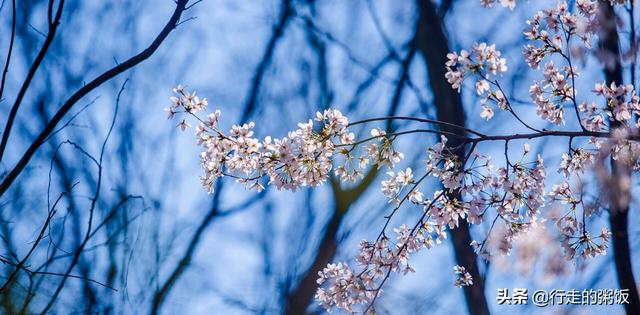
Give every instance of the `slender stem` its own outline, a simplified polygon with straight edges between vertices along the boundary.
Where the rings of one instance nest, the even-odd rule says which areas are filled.
[[[583,124],[581,116],[579,110],[576,98],[575,77],[574,69],[572,63],[571,54],[569,49],[567,49],[567,53],[565,54],[561,52],[560,53],[568,62],[571,79],[572,83],[571,82],[572,95],[571,99],[573,104],[574,109],[580,126],[583,131],[587,130]],[[570,34],[566,36],[567,46],[568,47],[571,36]]]

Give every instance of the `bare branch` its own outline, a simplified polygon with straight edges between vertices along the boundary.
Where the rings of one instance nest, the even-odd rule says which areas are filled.
[[[0,196],[2,196],[9,188],[13,182],[24,169],[37,150],[44,142],[49,135],[54,131],[56,126],[75,104],[81,99],[96,88],[118,75],[132,68],[152,56],[169,34],[176,26],[189,0],[179,0],[175,9],[172,15],[167,23],[153,41],[146,49],[122,63],[105,72],[75,92],[62,106],[29,147],[15,166],[5,177],[0,185]]]

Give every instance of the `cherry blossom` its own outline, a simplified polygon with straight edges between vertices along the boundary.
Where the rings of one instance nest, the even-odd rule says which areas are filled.
[[[456,287],[468,286],[473,285],[473,280],[471,274],[466,271],[465,267],[460,266],[456,265],[455,267],[454,265],[454,272],[456,273],[457,277],[454,283]]]
[[[221,113],[216,111],[202,118],[199,113],[206,110],[208,101],[178,85],[166,110],[170,119],[180,115],[178,127],[185,130],[191,127],[187,120],[195,123],[196,142],[201,147],[202,185],[211,192],[217,179],[228,176],[252,189],[260,191],[269,185],[288,190],[322,185],[332,175],[345,184],[355,182],[370,168],[382,169],[379,191],[389,202],[385,223],[376,240],[362,240],[353,265],[347,262],[330,263],[319,274],[316,300],[328,311],[337,308],[353,313],[361,311],[372,312],[385,282],[394,273],[404,274],[416,272],[410,258],[424,249],[429,249],[446,239],[448,230],[457,228],[463,222],[474,225],[491,222],[490,228],[483,237],[469,244],[481,258],[490,260],[510,254],[514,247],[521,246],[520,259],[527,265],[541,248],[530,236],[549,244],[551,230],[558,234],[559,241],[554,248],[568,260],[585,259],[605,254],[612,234],[607,229],[591,226],[586,219],[597,214],[602,205],[585,194],[584,187],[596,178],[619,191],[629,191],[629,178],[609,178],[605,161],[613,160],[619,166],[634,171],[640,170],[640,120],[640,99],[632,85],[597,83],[593,90],[578,94],[575,82],[580,73],[572,60],[572,45],[579,45],[586,50],[590,49],[597,20],[597,2],[592,0],[577,0],[573,11],[564,0],[551,8],[537,12],[527,23],[523,59],[539,77],[527,85],[531,104],[535,105],[537,117],[524,119],[517,114],[508,95],[499,83],[500,75],[508,71],[507,62],[495,45],[476,43],[470,48],[447,54],[445,77],[455,91],[462,92],[464,80],[471,79],[480,104],[480,118],[491,120],[496,107],[509,113],[514,121],[529,133],[487,134],[461,126],[411,117],[381,117],[352,122],[337,109],[324,110],[279,138],[269,136],[258,138],[258,127],[253,121],[233,126],[225,132],[220,125]],[[404,160],[405,155],[397,149],[396,139],[422,133],[440,134],[439,141],[421,148],[424,158],[419,166],[409,167]],[[458,130],[459,134],[428,127],[408,130],[386,130],[371,126],[368,137],[361,137],[356,127],[370,122],[394,119],[412,120]],[[554,159],[545,161],[542,154],[533,154],[530,141],[550,137],[566,140],[567,148]],[[407,204],[418,209],[419,219],[396,227],[387,227],[394,214]],[[480,143],[499,142],[505,145],[504,156],[497,159],[479,152]],[[463,266],[454,266],[457,287],[474,285],[471,275]],[[553,125],[553,129],[537,129],[529,122],[534,119]],[[428,191],[424,182],[434,178],[442,186]],[[560,255],[553,255],[553,270],[563,269],[563,263],[557,261]],[[499,4],[513,10],[517,1],[503,1]],[[460,147],[451,148],[447,137],[455,137]],[[508,146],[516,141],[528,141],[518,149]],[[480,0],[483,6],[493,7],[496,0]],[[613,196],[611,202],[630,202]]]

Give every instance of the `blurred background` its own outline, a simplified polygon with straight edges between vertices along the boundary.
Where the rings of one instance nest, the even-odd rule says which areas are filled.
[[[209,100],[209,108],[222,110],[222,127],[255,120],[257,135],[281,137],[320,110],[336,107],[352,120],[395,115],[448,120],[488,134],[523,131],[501,112],[489,123],[480,117],[479,99],[472,87],[454,92],[444,78],[446,53],[470,47],[476,40],[496,44],[508,60],[509,72],[500,79],[522,117],[535,117],[535,106],[528,102],[528,86],[540,73],[532,73],[522,58],[524,22],[541,8],[555,5],[555,1],[523,2],[513,11],[500,7],[484,9],[478,0],[354,1],[271,0],[267,1],[205,0],[194,4],[149,59],[107,81],[79,100],[57,125],[0,200],[0,278],[4,284],[0,298],[0,313],[113,314],[280,314],[325,313],[313,299],[318,269],[330,262],[354,262],[359,240],[376,238],[390,209],[380,191],[378,171],[372,169],[362,180],[347,186],[333,180],[320,188],[289,192],[268,189],[259,194],[229,180],[221,181],[212,195],[201,189],[199,155],[192,129],[183,132],[165,117],[173,87],[181,83]],[[492,222],[473,227],[461,226],[447,242],[413,257],[414,274],[391,277],[376,305],[379,314],[575,314],[624,313],[621,306],[508,306],[495,303],[498,288],[552,289],[618,288],[612,254],[576,263],[563,261],[555,232],[543,230],[516,245],[512,254],[488,263],[480,260],[474,274],[480,289],[454,288],[452,266],[475,259],[468,242],[484,237]],[[0,164],[0,178],[5,178],[48,122],[71,95],[99,75],[148,47],[175,11],[175,1],[96,1],[66,0],[55,36],[25,93]],[[2,130],[17,96],[49,34],[48,12],[59,7],[60,1],[30,0],[0,1],[0,55],[4,61],[10,47],[12,24],[15,20],[15,39],[0,105]],[[406,157],[401,166],[421,168],[426,148],[438,141],[437,135],[419,135],[399,142]],[[589,91],[596,80],[604,80],[602,63],[596,55],[584,56],[578,91]],[[544,154],[546,165],[557,165],[566,147],[548,139],[531,143],[533,152]],[[392,220],[392,226],[415,222],[422,210],[408,205]],[[639,216],[631,211],[629,229],[631,253],[638,253]],[[389,129],[411,128],[411,123],[373,123],[355,131],[364,136],[372,126]],[[478,149],[487,154],[497,153],[496,164],[501,162],[502,144],[488,144]],[[592,217],[595,226],[607,226],[607,213]],[[632,15],[620,10],[621,29]],[[629,42],[622,36],[620,46],[629,51]],[[514,142],[513,150],[521,152],[523,142]],[[15,265],[27,256],[19,272]],[[547,127],[534,118],[536,127]]]

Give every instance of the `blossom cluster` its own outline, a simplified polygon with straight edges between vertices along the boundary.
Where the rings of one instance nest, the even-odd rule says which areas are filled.
[[[569,78],[575,78],[578,74],[574,68],[566,66],[561,70],[557,68],[553,61],[548,61],[544,68],[544,79],[540,82],[536,82],[530,87],[529,92],[533,103],[537,105],[537,113],[539,117],[556,125],[565,124],[564,110],[565,103],[574,100],[574,87],[566,80]]]
[[[432,199],[426,199],[418,187],[418,182],[413,180],[413,170],[408,168],[397,173],[389,172],[386,180],[382,181],[382,193],[392,202],[399,204],[408,199],[412,203],[422,206],[439,231],[457,227],[460,219],[466,219],[469,223],[478,224],[483,221],[483,215],[491,208],[507,223],[524,223],[535,218],[545,203],[545,182],[546,174],[543,160],[539,155],[535,162],[528,162],[524,160],[530,149],[526,146],[521,160],[506,167],[495,168],[490,158],[477,152],[472,152],[469,161],[460,161],[458,156],[449,152],[446,146],[447,138],[441,135],[441,141],[427,150],[428,158],[425,162],[424,173],[437,178],[446,191],[435,191]],[[450,197],[453,192],[458,192],[459,197]]]
[[[364,270],[358,274],[352,270],[341,272],[333,272],[334,268],[330,268],[320,273],[320,284],[328,283],[327,288],[320,288],[316,296],[323,306],[328,309],[335,306],[351,311],[356,304],[371,304],[379,293],[381,284],[391,272],[411,272],[415,270],[408,263],[409,254],[416,252],[423,248],[430,248],[446,237],[446,230],[457,227],[461,219],[473,224],[481,223],[485,214],[492,208],[503,224],[513,230],[515,234],[537,220],[537,216],[545,203],[544,180],[546,175],[543,162],[540,157],[534,162],[525,162],[524,158],[529,152],[529,146],[525,146],[522,160],[511,164],[509,168],[502,167],[495,169],[489,158],[474,151],[472,161],[466,164],[448,150],[446,137],[442,136],[441,141],[427,150],[429,159],[425,162],[424,173],[438,178],[446,190],[434,192],[433,197],[428,200],[418,188],[421,180],[415,180],[412,168],[407,168],[397,172],[391,171],[387,173],[387,178],[381,182],[382,193],[397,207],[407,200],[414,204],[423,206],[425,217],[411,232],[405,225],[393,230],[397,235],[395,248],[390,248],[388,239],[384,237],[373,243],[365,241],[361,242],[357,263]],[[458,268],[458,278],[454,283],[458,286],[472,285],[471,275],[463,269]],[[480,250],[486,258],[490,255],[486,249]],[[457,197],[451,196],[454,191],[461,194]],[[342,275],[349,275],[349,281]],[[345,264],[341,269],[349,268]]]
[[[516,5],[516,0],[480,0],[481,5],[487,8],[492,8],[496,2],[499,2],[502,7],[504,7],[508,8],[512,10],[515,9]]]
[[[508,68],[506,63],[506,59],[501,57],[501,52],[495,49],[495,45],[488,45],[485,43],[475,43],[470,51],[465,50],[461,50],[459,54],[454,52],[447,54],[446,70],[445,77],[452,86],[460,92],[462,84],[465,78],[469,76],[478,77],[475,85],[477,94],[484,97],[482,103],[483,111],[481,116],[488,120],[492,118],[494,114],[492,108],[486,104],[490,100],[496,102],[499,108],[504,109],[508,106],[504,93],[495,82],[490,81],[491,75],[495,75],[506,72]]]
[[[457,275],[457,277],[455,280],[454,285],[458,287],[467,286],[473,285],[473,279],[470,273],[466,271],[466,268],[458,265],[457,265],[455,266],[454,267],[454,271]]]
[[[640,144],[638,140],[640,135],[640,129],[636,128],[617,128],[612,131],[613,136],[606,141],[603,146],[604,141],[600,140],[598,144],[599,145],[600,159],[601,159],[610,155],[617,165],[629,168],[633,171],[640,171]]]
[[[301,186],[316,186],[326,181],[332,168],[332,157],[338,144],[350,144],[355,136],[347,130],[348,120],[338,110],[326,110],[322,113],[318,112],[314,120],[298,124],[298,129],[288,133],[288,136],[280,139],[267,137],[261,140],[253,136],[255,124],[251,122],[240,125],[233,125],[226,134],[219,127],[220,111],[215,112],[202,119],[194,115],[199,122],[196,131],[197,142],[203,149],[201,156],[201,164],[205,174],[201,178],[203,186],[212,192],[216,179],[225,176],[230,176],[247,185],[250,189],[263,190],[262,177],[268,177],[268,183],[280,188],[294,191]],[[191,114],[204,109],[204,106],[195,106],[194,102],[198,104],[195,94],[189,94],[181,87],[174,89],[178,96],[172,98],[173,106],[167,110],[171,119],[181,108],[183,112]],[[183,119],[179,126],[184,130],[188,125]],[[321,124],[316,131],[317,124]]]
[[[577,0],[573,12],[563,0],[556,7],[538,12],[529,22],[524,35],[532,43],[524,47],[524,60],[533,69],[538,70],[542,63],[542,79],[534,82],[528,90],[539,118],[555,125],[566,125],[566,108],[574,108],[583,134],[564,132],[553,135],[570,136],[569,145],[557,168],[560,180],[547,189],[547,167],[541,155],[532,154],[530,145],[525,143],[518,159],[512,160],[514,154],[508,150],[510,137],[491,137],[479,133],[459,139],[471,148],[464,157],[450,148],[443,132],[439,141],[424,152],[427,157],[420,167],[398,167],[405,155],[396,149],[394,141],[402,132],[372,128],[368,138],[357,140],[350,127],[363,122],[351,123],[340,111],[333,109],[324,110],[282,138],[256,138],[253,122],[232,126],[227,133],[220,126],[220,112],[216,111],[202,119],[197,114],[207,108],[207,102],[179,86],[167,111],[170,118],[182,113],[197,120],[196,137],[201,148],[202,184],[211,192],[217,179],[228,176],[259,192],[267,185],[294,191],[300,187],[322,185],[332,174],[342,182],[355,182],[369,168],[385,168],[385,177],[380,183],[380,190],[393,208],[387,220],[406,202],[421,209],[420,218],[413,227],[402,225],[393,229],[396,237],[388,237],[385,225],[376,241],[361,240],[355,268],[344,262],[332,263],[319,272],[316,300],[327,310],[339,308],[353,314],[360,306],[370,312],[391,273],[407,273],[416,271],[409,261],[411,254],[431,248],[447,237],[447,231],[458,227],[461,223],[478,224],[489,220],[491,227],[482,240],[475,240],[470,244],[480,257],[489,259],[510,254],[514,246],[520,245],[524,248],[516,254],[529,265],[541,246],[527,237],[532,235],[549,240],[547,226],[556,226],[565,258],[569,260],[606,254],[611,234],[606,228],[596,229],[587,227],[587,218],[595,214],[601,206],[586,199],[584,188],[588,169],[598,166],[606,157],[634,171],[640,170],[640,145],[637,140],[640,126],[640,99],[632,85],[597,84],[592,92],[604,98],[604,103],[578,101],[574,82],[579,73],[572,62],[570,46],[572,37],[579,37],[583,46],[589,49],[596,29],[597,2],[593,0]],[[445,78],[459,92],[466,78],[473,77],[476,92],[481,98],[482,118],[491,119],[494,115],[492,103],[500,109],[508,111],[521,123],[536,133],[528,138],[537,138],[553,134],[554,130],[536,130],[519,118],[495,77],[507,71],[506,60],[493,44],[475,43],[471,49],[448,54]],[[476,152],[476,143],[495,140],[505,141],[504,164],[495,166],[492,157]],[[472,275],[463,266],[454,266],[457,287],[474,285]],[[422,190],[427,178],[436,179],[444,189],[431,192]],[[561,270],[564,266],[554,251],[552,269]],[[574,137],[586,137],[588,141],[575,148],[572,144]],[[513,9],[517,1],[501,0],[500,5]],[[185,117],[177,126],[183,130],[190,127]],[[484,6],[493,6],[497,0],[480,0]],[[599,166],[598,172],[606,175],[607,167]]]
[[[494,6],[497,1],[501,6],[509,9],[514,10],[517,4],[516,0],[480,0],[480,4],[484,7],[489,8],[495,7]],[[596,0],[577,0],[576,5],[581,11],[590,9],[595,10]],[[616,4],[620,5],[625,4],[629,0],[609,0],[611,5],[616,5]]]
[[[527,20],[528,28],[524,33],[525,37],[535,44],[527,44],[524,49],[524,54],[525,60],[531,68],[537,69],[541,61],[546,57],[555,54],[560,54],[564,57],[569,58],[568,52],[563,54],[563,49],[569,51],[568,47],[571,43],[571,38],[575,36],[579,37],[586,48],[591,48],[591,40],[595,35],[596,28],[598,21],[596,16],[597,10],[597,1],[593,0],[578,0],[576,3],[577,13],[572,13],[569,9],[566,1],[560,1],[556,7],[537,12],[532,19]]]
[[[495,45],[488,45],[485,43],[475,43],[470,51],[463,50],[458,54],[454,52],[447,55],[448,61],[446,62],[447,72],[445,76],[454,89],[460,91],[462,83],[466,75],[471,75],[478,74],[484,77],[476,86],[479,95],[489,90],[487,79],[492,75],[502,73],[507,71],[506,59],[501,57],[501,52],[495,49]]]
[[[490,257],[493,266],[511,274],[516,272],[535,281],[547,282],[570,273],[573,262],[565,259],[562,248],[557,245],[557,239],[554,227],[548,225],[547,219],[541,219],[515,228],[505,225],[496,227],[487,240],[485,247],[491,248],[486,252],[497,253]],[[559,207],[552,207],[545,210],[548,217],[552,217],[559,211],[564,211]]]
[[[322,306],[329,311],[334,307],[340,308],[350,313],[355,313],[355,305],[368,305],[367,309],[374,311],[372,304],[382,291],[381,287],[392,272],[400,272],[404,274],[415,271],[409,264],[409,255],[419,251],[424,248],[431,248],[435,242],[440,242],[439,237],[443,234],[436,234],[432,225],[428,222],[412,229],[404,225],[394,229],[396,236],[395,243],[384,234],[376,242],[361,241],[359,254],[356,260],[357,264],[362,270],[358,272],[354,270],[347,263],[330,264],[318,273],[319,277],[317,283],[322,286],[317,290],[315,297]]]
[[[206,110],[208,103],[207,98],[200,99],[195,92],[191,93],[187,92],[183,86],[180,85],[173,89],[173,90],[176,95],[171,97],[171,106],[163,110],[167,112],[169,120],[179,113],[188,113],[192,114],[197,112]],[[177,126],[177,127],[183,130],[192,126],[187,123],[186,119],[182,119]]]
[[[567,260],[571,260],[578,256],[584,258],[605,254],[609,244],[610,233],[606,228],[602,228],[599,234],[593,235],[588,230],[586,219],[594,214],[599,208],[598,204],[587,203],[584,191],[584,179],[586,169],[593,168],[597,153],[596,149],[592,151],[584,148],[576,148],[562,155],[562,160],[557,171],[565,179],[559,183],[552,186],[551,190],[548,194],[551,201],[563,205],[564,213],[558,217],[554,218],[556,225],[561,237],[561,244],[564,251],[564,256]]]
[[[588,105],[584,102],[580,109],[586,113],[586,117],[583,118],[586,126],[593,131],[605,131],[605,120],[615,121],[616,124],[636,128],[640,127],[640,119],[637,118],[640,113],[640,99],[632,85],[617,85],[614,81],[610,85],[603,83],[595,84],[594,93],[599,96],[603,96],[605,100],[605,105],[600,108],[594,103]]]
[[[495,167],[489,157],[473,151],[464,159],[449,150],[446,136],[441,136],[441,141],[426,150],[428,158],[424,163],[423,177],[416,179],[413,169],[392,170],[405,156],[393,147],[394,135],[375,128],[371,132],[372,137],[358,142],[348,128],[348,119],[335,109],[316,114],[315,121],[299,124],[297,130],[289,132],[287,138],[260,140],[254,137],[254,123],[232,126],[230,132],[222,133],[220,126],[220,112],[216,111],[202,120],[195,113],[195,96],[177,87],[176,92],[180,97],[172,100],[171,117],[178,113],[192,115],[200,122],[196,129],[197,142],[204,148],[201,157],[204,170],[203,185],[210,190],[213,186],[213,180],[223,176],[230,176],[254,189],[262,190],[261,178],[269,178],[268,183],[280,188],[295,190],[298,186],[317,186],[326,180],[340,155],[344,161],[334,169],[334,174],[344,181],[350,181],[355,173],[368,165],[388,167],[387,178],[381,182],[381,191],[397,209],[406,201],[423,207],[423,216],[412,229],[404,225],[394,229],[396,237],[393,241],[387,237],[384,230],[375,242],[362,241],[356,261],[361,270],[357,272],[346,263],[331,264],[319,273],[317,300],[327,309],[338,307],[353,313],[355,305],[372,305],[389,275],[396,272],[406,273],[415,271],[409,263],[409,256],[413,253],[433,247],[447,237],[446,230],[458,227],[460,220],[479,225],[490,212],[508,232],[503,239],[500,254],[509,253],[513,241],[538,222],[540,211],[547,201],[568,204],[575,209],[571,213],[557,220],[557,226],[563,232],[566,255],[572,259],[578,253],[584,257],[605,253],[609,234],[604,230],[593,238],[587,231],[585,226],[579,222],[575,208],[579,204],[567,181],[553,187],[547,200],[545,189],[546,169],[541,156],[529,161],[530,147],[527,143],[518,162],[507,159],[505,166]],[[582,172],[593,160],[593,153],[579,148],[564,156],[558,172],[565,176]],[[444,187],[444,191],[435,191],[432,198],[426,198],[419,185],[427,175],[435,176]],[[473,285],[469,273],[458,267],[456,286]],[[471,244],[481,256],[488,259],[494,255],[485,245],[486,240],[481,243],[476,241]],[[361,156],[351,156],[359,144],[366,146]]]

